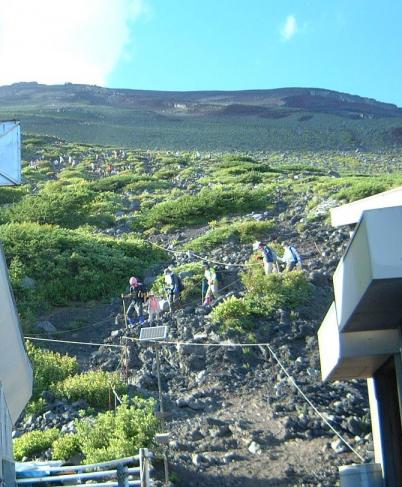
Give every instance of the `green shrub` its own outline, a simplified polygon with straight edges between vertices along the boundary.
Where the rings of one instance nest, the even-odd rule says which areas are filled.
[[[120,395],[127,393],[127,387],[122,381],[117,372],[91,371],[68,377],[64,380],[53,384],[50,389],[56,396],[73,402],[78,400],[83,399],[91,406],[98,409],[106,409],[109,405],[111,389],[114,388],[119,396]]]
[[[20,200],[27,194],[28,188],[27,186],[15,186],[11,187],[0,187],[0,205],[14,203]]]
[[[154,415],[155,400],[136,398],[131,406],[125,397],[122,403],[115,411],[102,413],[93,419],[83,419],[76,423],[80,447],[85,457],[85,463],[95,463],[138,454],[139,448],[151,446],[152,440],[157,430],[158,422]]]
[[[337,199],[341,200],[345,200],[349,202],[368,197],[387,190],[390,189],[391,185],[389,182],[383,181],[376,181],[371,179],[364,181],[359,181],[353,184],[351,187],[343,189],[336,194]],[[398,182],[395,186],[399,185]]]
[[[91,190],[99,192],[115,192],[124,188],[130,184],[134,184],[141,179],[139,176],[135,174],[122,173],[102,178],[96,181],[91,184]]]
[[[265,275],[261,264],[254,264],[251,258],[249,269],[241,276],[247,292],[243,298],[231,297],[216,306],[211,313],[213,322],[220,323],[223,331],[233,330],[243,332],[252,330],[254,321],[259,317],[271,317],[276,310],[281,309],[295,310],[299,306],[306,304],[311,296],[311,288],[303,272],[299,271],[276,273]]]
[[[81,452],[79,435],[75,434],[66,434],[56,439],[52,444],[52,460],[62,460],[67,461],[76,454]]]
[[[224,301],[218,304],[213,310],[211,314],[212,320],[215,323],[222,323],[222,331],[226,332],[229,330],[234,330],[240,332],[247,330],[251,330],[253,327],[253,314],[253,310],[250,301],[244,297],[240,298],[233,296],[231,296]]]
[[[51,385],[56,382],[61,381],[77,373],[79,367],[76,358],[54,352],[48,350],[44,350],[34,346],[30,341],[26,341],[26,346],[28,354],[33,366],[34,377],[33,386],[33,397],[36,398],[44,391],[49,390]],[[37,407],[41,407],[39,403]]]
[[[55,428],[54,428],[43,431],[33,431],[25,433],[20,437],[14,440],[13,446],[14,450],[14,456],[16,460],[21,461],[25,457],[31,458],[44,452],[51,447],[53,442],[59,437],[59,431]]]
[[[11,222],[33,222],[45,224],[55,224],[70,228],[75,228],[86,223],[103,227],[111,226],[114,222],[114,215],[116,211],[122,208],[121,197],[110,192],[100,194],[91,190],[87,183],[77,184],[66,184],[59,181],[47,183],[39,193],[34,195],[28,195],[1,213],[1,219],[2,223]]]
[[[211,250],[213,248],[231,239],[243,243],[252,242],[256,239],[262,239],[267,233],[272,231],[275,227],[274,222],[270,221],[265,221],[247,220],[224,225],[219,225],[216,227],[209,230],[203,235],[186,244],[184,247],[187,250],[192,250],[198,252]]]
[[[141,222],[145,228],[159,227],[167,225],[173,228],[178,228],[187,225],[195,225],[204,223],[222,215],[243,213],[257,209],[266,209],[271,200],[269,194],[265,191],[243,187],[230,187],[216,186],[211,188],[205,187],[198,193],[194,195],[187,195],[171,200],[165,201],[155,205],[142,215]]]
[[[39,415],[44,413],[46,409],[46,401],[42,398],[41,397],[37,399],[31,399],[24,409],[24,413],[26,417],[32,415]]]
[[[258,264],[251,266],[249,270],[242,275],[242,280],[248,292],[248,298],[253,299],[255,312],[265,314],[269,314],[280,308],[292,310],[307,302],[311,295],[311,288],[303,271],[298,271],[275,273],[265,275],[262,266]]]
[[[17,301],[23,318],[27,316],[27,312],[30,308],[37,312],[43,304],[54,305],[66,304],[70,301],[86,301],[92,299],[101,299],[119,292],[125,288],[129,275],[137,275],[142,277],[145,269],[164,257],[164,253],[141,240],[133,238],[115,239],[97,234],[93,234],[81,229],[76,231],[64,229],[53,226],[30,223],[10,224],[0,226],[0,240],[3,244]],[[28,290],[22,287],[21,283],[24,276],[28,276],[35,280],[35,287]]]

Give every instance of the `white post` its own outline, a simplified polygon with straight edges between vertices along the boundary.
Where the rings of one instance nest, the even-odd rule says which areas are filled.
[[[150,479],[149,470],[150,472],[149,463],[149,453],[147,448],[145,448],[144,450],[144,454],[145,472],[145,487],[150,487],[151,483],[150,484]]]
[[[140,483],[141,487],[150,487],[149,465],[148,454],[149,456],[148,449],[146,448],[142,448],[139,450],[140,456],[139,454],[140,464]]]

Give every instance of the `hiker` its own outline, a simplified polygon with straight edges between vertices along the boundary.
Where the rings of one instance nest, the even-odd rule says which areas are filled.
[[[286,243],[283,243],[284,253],[282,258],[277,259],[286,264],[286,272],[289,272],[297,268],[302,271],[302,260],[298,252],[295,247]]]
[[[261,242],[256,242],[256,244],[252,247],[256,250],[260,250],[262,256],[256,257],[263,260],[264,269],[265,275],[271,274],[275,269],[277,273],[281,271],[280,270],[278,262],[278,258],[276,252],[267,245]]]
[[[146,296],[146,292],[145,287],[136,277],[132,276],[129,281],[130,287],[128,294],[121,297],[131,298],[131,302],[127,310],[126,314],[129,324],[133,325],[138,322],[142,324],[145,320],[143,313],[143,308]],[[129,317],[130,312],[133,312],[133,318]]]
[[[148,316],[149,323],[153,323],[154,319],[159,320],[161,311],[158,298],[156,297],[154,293],[150,292],[148,296],[146,303],[147,305],[147,309],[149,317]]]
[[[205,297],[203,305],[207,305],[211,304],[213,300],[217,299],[219,294],[218,287],[218,279],[216,270],[207,263],[205,263],[203,267],[204,267],[204,276],[207,282],[208,286]]]
[[[180,293],[183,288],[181,280],[177,274],[173,270],[170,266],[164,271],[165,277],[165,289],[170,306],[171,307],[173,303],[177,303],[180,299]]]

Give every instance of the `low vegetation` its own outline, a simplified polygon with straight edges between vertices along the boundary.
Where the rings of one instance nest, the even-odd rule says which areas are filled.
[[[125,398],[122,404],[118,406],[115,412],[108,411],[100,414],[94,419],[89,418],[77,423],[77,431],[80,448],[84,456],[84,463],[95,463],[113,459],[137,455],[139,448],[151,446],[153,438],[157,430],[158,422],[154,414],[155,403],[154,399],[147,399],[135,398],[131,403]]]
[[[51,385],[74,375],[78,372],[79,367],[76,359],[73,357],[42,349],[33,345],[31,341],[27,341],[26,344],[28,355],[32,363],[34,373],[33,388],[33,398],[37,399],[41,393],[50,389]]]
[[[243,220],[238,222],[228,223],[218,223],[220,222],[210,223],[210,229],[203,235],[187,243],[184,247],[185,250],[192,250],[197,252],[204,251],[208,251],[230,240],[236,243],[245,243],[252,242],[257,239],[261,239],[268,236],[275,228],[275,223],[272,221]]]
[[[107,409],[110,405],[113,389],[119,396],[127,393],[127,387],[120,378],[118,373],[114,373],[101,371],[89,371],[84,373],[69,376],[62,380],[55,382],[51,385],[50,390],[54,393],[56,397],[72,402],[80,400],[86,401],[88,405],[96,409]]]
[[[125,288],[127,279],[127,268],[134,274],[142,276],[145,267],[151,266],[162,259],[164,255],[161,251],[136,238],[130,237],[119,240],[85,230],[79,231],[35,223],[10,223],[0,226],[0,238],[5,250],[13,287],[21,310],[22,317],[28,319],[43,308],[44,304],[51,305],[62,305],[72,301],[86,301],[92,299],[99,299],[119,293]],[[31,279],[27,286],[27,278]]]
[[[231,297],[216,306],[211,313],[213,322],[221,324],[222,331],[234,330],[242,333],[253,330],[257,319],[263,317],[270,319],[278,309],[295,310],[300,306],[306,304],[311,296],[311,288],[304,273],[300,271],[295,271],[288,273],[273,273],[265,276],[262,265],[254,263],[252,258],[248,269],[242,274],[242,280],[246,290],[245,295],[241,297]]]
[[[31,431],[14,440],[13,447],[15,460],[20,461],[26,457],[29,458],[38,456],[52,446],[53,442],[59,438],[60,434],[59,429],[54,428],[43,431],[37,430]]]
[[[141,222],[145,229],[166,227],[170,229],[179,228],[190,225],[198,225],[224,215],[232,215],[244,213],[255,210],[266,210],[271,202],[270,195],[265,191],[250,188],[215,186],[210,188],[206,187],[196,194],[183,196],[176,199],[162,202],[149,209],[142,217]]]
[[[14,453],[16,460],[21,460],[26,457],[32,458],[40,455],[46,450],[51,449],[53,460],[69,460],[73,455],[80,454],[83,459],[84,463],[96,463],[113,459],[137,455],[139,448],[150,447],[158,426],[158,421],[154,414],[155,400],[136,398],[130,401],[125,396],[121,405],[117,406],[116,411],[109,411],[99,414],[95,417],[89,416],[76,421],[76,427],[77,433],[71,434],[61,434],[58,429],[54,428],[43,431],[32,431],[24,434],[14,441]]]

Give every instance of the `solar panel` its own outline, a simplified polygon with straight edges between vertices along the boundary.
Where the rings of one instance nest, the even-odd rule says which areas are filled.
[[[166,326],[158,326],[156,327],[149,327],[141,328],[140,335],[139,339],[142,340],[157,341],[161,340],[165,340],[167,339],[168,331],[168,327]]]

